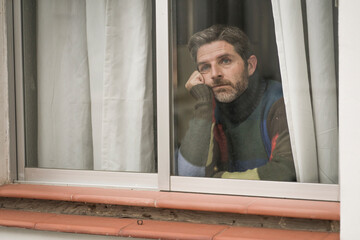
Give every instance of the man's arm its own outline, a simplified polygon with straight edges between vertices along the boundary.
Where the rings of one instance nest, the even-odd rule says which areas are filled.
[[[207,161],[211,135],[212,115],[212,92],[210,88],[205,85],[201,74],[196,71],[192,75],[185,86],[196,100],[194,112],[194,118],[189,123],[189,128],[186,133],[184,138],[181,143],[178,159],[178,173],[182,176],[205,176],[205,166]]]

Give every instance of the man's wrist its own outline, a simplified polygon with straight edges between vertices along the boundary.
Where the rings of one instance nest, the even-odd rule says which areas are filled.
[[[190,91],[191,95],[196,99],[196,103],[194,107],[194,116],[195,118],[206,119],[211,120],[212,116],[212,92],[210,88],[207,85],[203,84],[198,84],[193,87]]]
[[[212,91],[207,85],[203,84],[199,84],[194,86],[193,86],[190,91],[190,93],[197,101],[206,102],[211,102],[212,98]]]

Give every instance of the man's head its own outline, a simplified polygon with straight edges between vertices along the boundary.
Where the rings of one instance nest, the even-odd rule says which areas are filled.
[[[233,26],[218,25],[214,25],[210,27],[194,34],[190,39],[188,44],[188,48],[193,59],[197,62],[197,52],[202,45],[217,41],[225,41],[232,45],[237,53],[241,56],[244,61],[250,57],[253,53],[251,48],[251,44],[246,34],[238,28]]]
[[[216,25],[192,35],[188,45],[190,53],[196,62],[198,69],[205,81],[205,84],[211,87],[217,100],[226,103],[231,102],[241,95],[248,88],[248,77],[252,75],[256,69],[257,61],[256,57],[252,53],[249,40],[245,34],[239,29],[235,27]]]

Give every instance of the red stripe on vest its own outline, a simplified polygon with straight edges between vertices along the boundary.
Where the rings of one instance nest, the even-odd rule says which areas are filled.
[[[272,160],[273,156],[273,152],[276,146],[276,142],[279,136],[278,132],[272,139],[271,142],[271,154],[269,160],[270,161]]]
[[[219,146],[220,154],[220,159],[222,163],[224,163],[228,161],[228,156],[227,141],[226,136],[224,132],[223,128],[221,124],[216,124],[215,113],[215,109],[216,105],[215,98],[213,98],[213,107],[212,122],[215,123],[214,129],[213,131],[214,137]]]

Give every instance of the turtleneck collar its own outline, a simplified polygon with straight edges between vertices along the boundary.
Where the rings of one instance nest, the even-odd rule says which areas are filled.
[[[243,121],[249,117],[252,112],[253,112],[260,102],[262,96],[265,91],[266,87],[266,83],[264,79],[260,78],[256,70],[255,72],[249,79],[248,88],[236,99],[232,102],[228,103],[223,103],[216,101],[217,107],[218,105],[222,115],[224,115],[233,123],[238,123]]]

